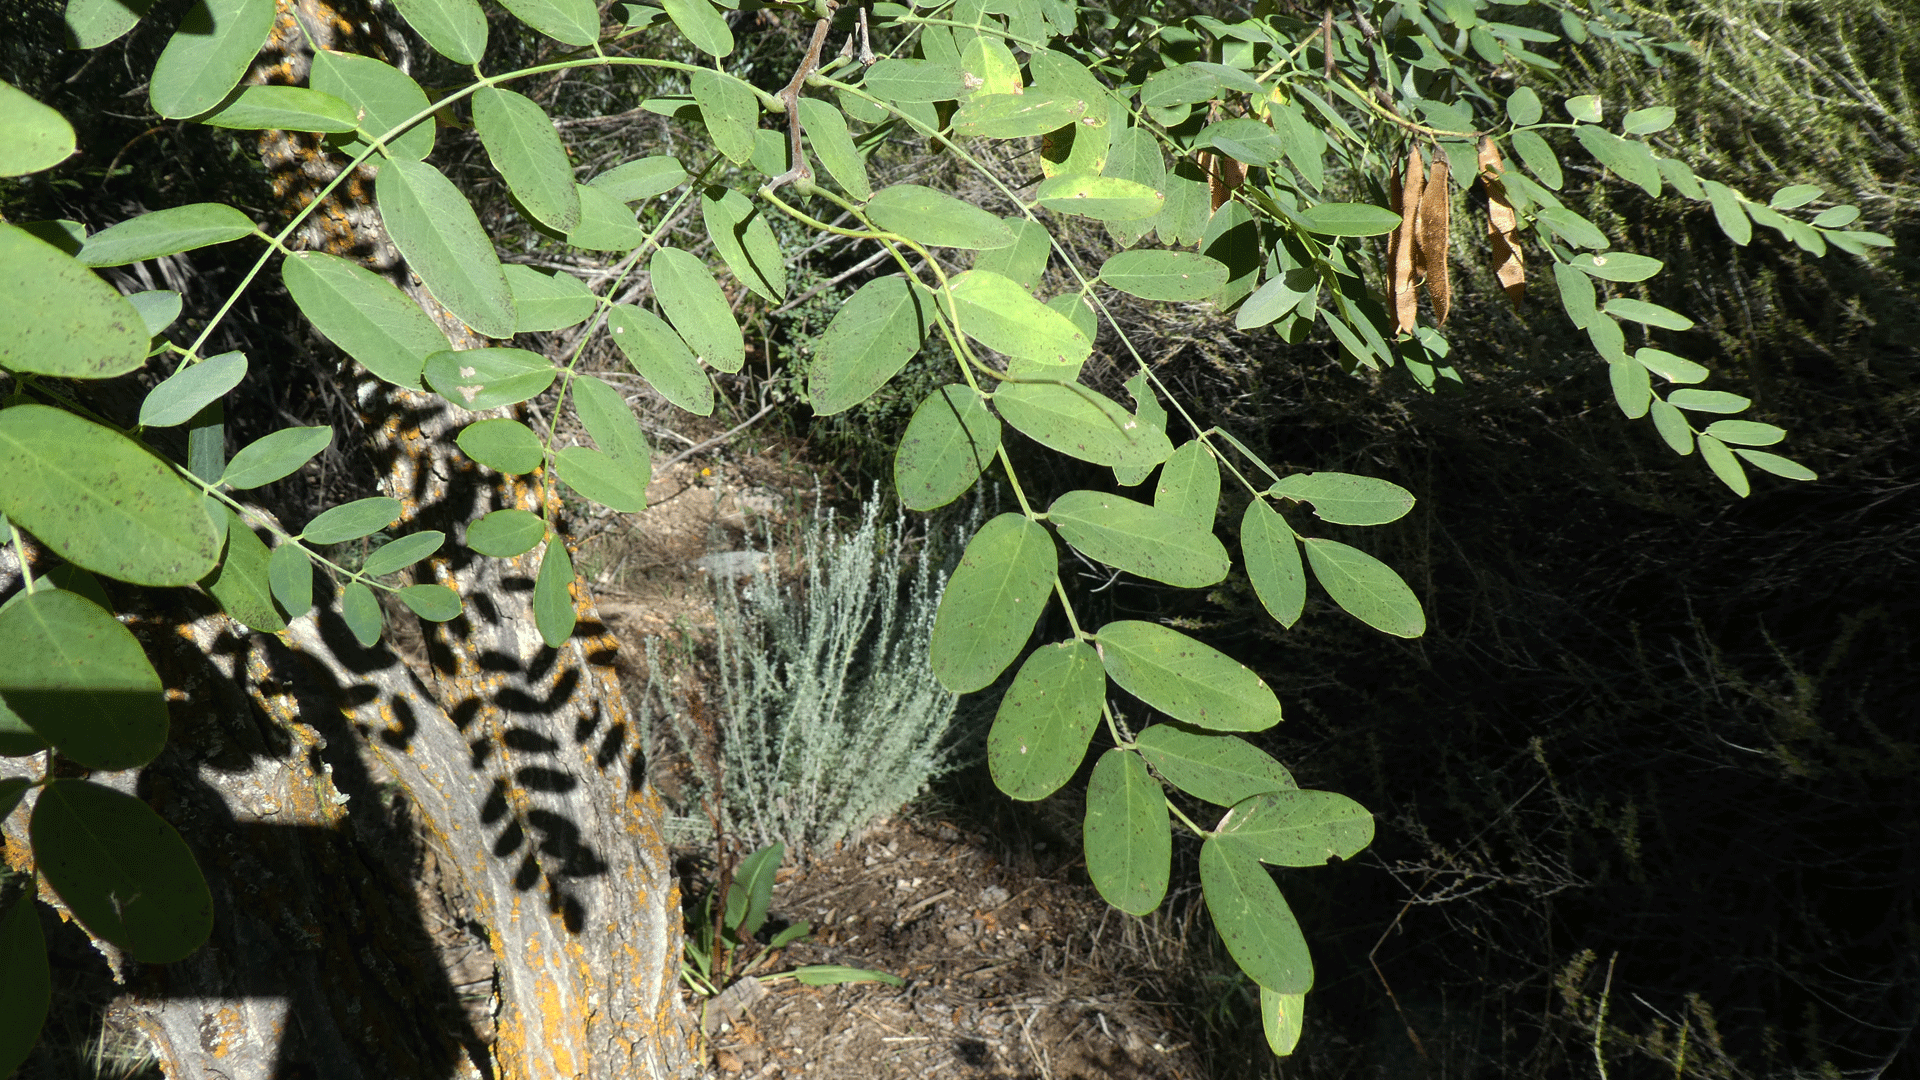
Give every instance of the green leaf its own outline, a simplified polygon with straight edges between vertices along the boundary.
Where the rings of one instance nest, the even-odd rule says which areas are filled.
[[[1301,267],[1274,274],[1242,304],[1235,317],[1236,329],[1251,329],[1268,325],[1296,310],[1306,301],[1309,308],[1321,285],[1317,271],[1309,267]]]
[[[312,608],[314,567],[304,552],[294,543],[282,543],[272,551],[268,566],[269,583],[273,595],[289,618],[297,618],[305,614]]]
[[[153,0],[68,0],[65,9],[65,21],[68,29],[69,47],[90,50],[112,42],[131,30],[152,6]],[[0,1056],[0,1075],[8,1075],[7,1070],[12,1067]]]
[[[1149,108],[1164,108],[1207,101],[1221,88],[1224,68],[1220,65],[1207,63],[1188,63],[1165,69],[1150,76],[1141,87],[1140,95],[1142,105]],[[1255,93],[1261,92],[1256,83]]]
[[[621,392],[596,377],[581,375],[576,377],[572,385],[575,410],[583,425],[603,453],[633,472],[642,500],[651,468],[651,451],[638,421]]]
[[[1199,731],[1175,724],[1154,724],[1142,731],[1135,742],[1141,756],[1167,781],[1191,796],[1222,806],[1232,806],[1253,795],[1293,789],[1297,786],[1289,772],[1268,754],[1237,736]]]
[[[895,59],[881,59],[866,71],[863,87],[875,97],[896,103],[927,103],[955,100],[965,92],[963,73],[956,66],[925,60]]]
[[[1249,166],[1266,167],[1285,158],[1287,146],[1280,133],[1273,126],[1249,117],[1237,117],[1214,122],[1201,132],[1196,141],[1203,145],[1209,145]]]
[[[1702,457],[1717,477],[1739,496],[1744,498],[1750,494],[1750,484],[1738,459],[1724,443],[1706,434],[1698,436],[1698,445]]]
[[[446,586],[438,584],[416,584],[399,589],[397,596],[417,617],[434,622],[446,622],[458,617],[462,610],[462,603],[458,593]]]
[[[685,170],[678,160],[668,155],[653,155],[625,163],[596,176],[588,186],[609,194],[623,203],[631,203],[653,198],[676,188],[688,178]]]
[[[1039,288],[1052,252],[1051,237],[1042,224],[1023,217],[1009,217],[1003,221],[1016,238],[1013,244],[998,248],[979,251],[974,260],[973,268],[992,272],[1012,280],[1028,291]]]
[[[117,433],[59,409],[25,403],[0,410],[0,513],[41,541],[62,558],[117,580],[160,587],[189,585],[203,577],[217,562],[223,539],[204,510],[202,492],[135,443]]]
[[[994,403],[1003,418],[1017,430],[1056,451],[1097,465],[1134,467],[1155,465],[1169,458],[1174,450],[1163,429],[1143,423],[1116,403],[1080,385],[1033,383],[1004,385],[994,393]]]
[[[1541,101],[1535,91],[1530,87],[1522,86],[1507,98],[1505,106],[1508,117],[1512,124],[1521,127],[1526,127],[1538,123],[1543,113]]]
[[[599,12],[592,0],[501,0],[502,5],[518,18],[539,32],[567,44],[581,47],[593,45],[599,36]]]
[[[178,318],[182,308],[182,297],[180,293],[170,290],[148,290],[129,294],[125,298],[140,316],[150,337],[156,337],[167,329]]]
[[[833,415],[864,401],[890,380],[919,350],[935,318],[935,298],[925,287],[894,275],[869,281],[848,298],[816,342],[813,361],[808,374],[808,392],[816,415]]]
[[[48,956],[35,897],[25,889],[0,912],[0,1075],[11,1075],[27,1059],[38,1040],[50,1006],[51,984]],[[26,781],[22,778],[0,781],[0,793],[15,787],[24,792]],[[1,796],[0,805],[10,812],[12,806]]]
[[[1704,433],[1726,443],[1749,446],[1761,446],[1777,444],[1784,439],[1786,431],[1774,425],[1744,420],[1722,420],[1714,422],[1707,427]]]
[[[581,210],[570,160],[551,119],[536,103],[523,95],[496,87],[481,87],[471,98],[474,125],[491,162],[522,207],[536,220],[561,234],[571,230],[580,222]]]
[[[1563,176],[1557,156],[1545,139],[1533,131],[1524,130],[1512,132],[1511,144],[1525,168],[1549,188],[1559,190],[1563,184]]]
[[[1727,392],[1694,389],[1690,388],[1674,391],[1668,399],[1674,406],[1691,411],[1728,414],[1742,412],[1752,404],[1750,399]]]
[[[1051,504],[1046,515],[1067,542],[1082,553],[1109,566],[1178,587],[1203,587],[1224,580],[1231,564],[1224,547],[1212,533],[1171,512],[1118,496],[1092,491],[1073,491],[1062,495]]]
[[[863,157],[855,145],[843,114],[825,101],[817,98],[803,97],[798,102],[800,117],[808,142],[829,174],[849,196],[858,201],[870,199],[873,193]]]
[[[1199,858],[1202,891],[1214,923],[1236,964],[1264,989],[1280,993],[1302,994],[1311,988],[1313,977],[1311,957],[1297,922],[1268,871],[1260,862],[1228,845],[1211,838],[1203,843]]]
[[[1227,656],[1175,630],[1145,621],[1116,621],[1101,628],[1095,642],[1109,676],[1125,690],[1174,719],[1213,731],[1262,731],[1281,720],[1281,708],[1272,691],[1255,673]]]
[[[314,53],[310,81],[312,89],[332,95],[346,102],[360,119],[359,127],[362,137],[344,141],[338,148],[350,157],[362,153],[372,141],[427,110],[430,103],[421,87],[405,73],[376,59],[349,53],[319,50]],[[430,118],[416,124],[386,145],[387,157],[420,161],[433,147],[435,122]]]
[[[507,263],[502,267],[515,300],[516,313],[515,332],[522,333],[562,330],[577,325],[592,315],[598,307],[597,298],[576,278],[566,272],[545,273],[523,264]]]
[[[1575,256],[1570,263],[1574,268],[1592,276],[1612,281],[1625,282],[1636,282],[1648,279],[1658,273],[1665,266],[1661,260],[1630,252],[1611,251],[1599,254],[1583,254]]]
[[[429,387],[452,403],[471,411],[484,411],[525,401],[545,391],[559,373],[545,357],[527,350],[510,348],[484,348],[459,351],[443,350],[428,357],[422,374]]]
[[[536,626],[544,642],[551,648],[559,648],[572,635],[576,622],[576,613],[570,587],[574,579],[574,572],[570,557],[563,542],[557,536],[548,543],[537,575],[533,603]]]
[[[951,692],[967,693],[987,687],[1023,651],[1056,580],[1058,554],[1052,536],[1039,524],[1019,514],[1005,513],[989,521],[972,537],[940,600],[929,646],[930,663],[937,680]]]
[[[1211,216],[1209,187],[1205,177],[1192,161],[1181,159],[1166,174],[1165,186],[1167,200],[1156,222],[1157,236],[1163,244],[1186,247],[1202,240]],[[1119,157],[1119,147],[1135,133],[1141,138],[1150,140],[1151,136],[1135,128],[1116,137],[1115,159]],[[1155,147],[1152,152],[1157,155],[1159,150]]]
[[[1255,794],[1233,805],[1216,828],[1213,841],[1272,865],[1302,867],[1325,865],[1335,860],[1348,860],[1372,842],[1376,827],[1371,813],[1351,798],[1329,791],[1291,790]]]
[[[1765,471],[1784,478],[1799,481],[1810,481],[1818,478],[1816,473],[1802,465],[1787,458],[1767,452],[1737,448],[1733,453]]]
[[[1164,795],[1138,755],[1114,747],[1101,755],[1088,782],[1083,838],[1087,873],[1103,898],[1127,914],[1145,915],[1156,909],[1164,898],[1169,878],[1171,850],[1170,818]]]
[[[1659,158],[1659,165],[1663,178],[1680,194],[1693,201],[1704,201],[1707,196],[1698,178],[1685,162],[1671,158]]]
[[[649,267],[655,297],[667,317],[701,362],[727,373],[739,372],[745,361],[745,338],[724,292],[702,262],[691,254],[674,248],[661,248],[653,255]]]
[[[962,104],[951,120],[955,136],[1010,139],[1040,136],[1080,120],[1087,114],[1090,104],[1087,100],[1071,96],[1055,95],[1030,87],[1022,92],[975,94]]]
[[[894,477],[897,493],[905,507],[921,512],[947,505],[966,491],[993,459],[1001,441],[1001,426],[977,391],[964,385],[950,384],[934,391],[917,407],[904,432],[895,454]]]
[[[1159,145],[1150,132],[1138,128],[1122,127],[1112,136],[1106,161],[1100,170],[1102,175],[1134,181],[1154,191],[1167,193],[1155,217],[1105,223],[1109,234],[1123,247],[1132,245],[1158,226],[1164,242],[1172,232],[1190,232],[1196,241],[1204,230],[1210,199],[1205,183],[1194,184],[1181,171],[1197,173],[1191,161],[1182,160],[1171,176]],[[1107,127],[1119,126],[1125,115],[1123,107],[1115,106],[1115,112]],[[1088,137],[1085,127],[1076,130],[1075,147]]]
[[[1290,1056],[1296,1048],[1304,1029],[1304,993],[1281,994],[1260,986],[1260,1008],[1263,1019],[1263,1027],[1271,1053],[1281,1057]]]
[[[1676,109],[1669,106],[1658,106],[1631,111],[1623,117],[1622,128],[1625,133],[1643,135],[1652,134],[1665,130],[1672,125],[1677,115]]]
[[[134,636],[112,614],[75,591],[45,588],[20,596],[0,610],[0,698],[11,712],[65,756],[91,769],[114,770],[139,767],[152,760],[166,744],[168,721],[163,685]]]
[[[975,269],[950,278],[948,291],[958,311],[959,326],[966,334],[988,347],[1011,356],[1052,364],[1080,364],[1093,352],[1091,342],[1066,316],[1047,307],[1016,282],[989,271]]]
[[[1157,215],[1164,205],[1165,195],[1139,182],[1118,177],[1078,174],[1056,176],[1043,181],[1034,192],[1035,204],[1056,212],[1076,215],[1104,221],[1132,221]]]
[[[1211,452],[1202,441],[1194,439],[1177,448],[1165,463],[1156,487],[1154,505],[1203,531],[1211,532],[1219,503],[1220,485],[1219,467]]]
[[[141,405],[138,422],[143,427],[172,427],[190,420],[204,406],[219,399],[239,384],[248,371],[245,354],[235,351],[210,357],[197,364],[182,367],[147,393]]]
[[[658,392],[679,407],[697,415],[710,415],[713,409],[713,387],[694,354],[666,322],[650,312],[632,305],[620,304],[613,307],[608,316],[608,325],[614,340],[635,370]]]
[[[1695,323],[1687,317],[1662,306],[1631,298],[1621,297],[1609,301],[1604,310],[1612,316],[1666,329],[1680,331],[1691,329]]]
[[[866,203],[866,213],[878,227],[926,245],[978,250],[1002,248],[1014,243],[1015,235],[1000,219],[984,210],[939,191],[919,185],[903,184],[884,188]]]
[[[581,204],[581,220],[578,226],[567,235],[567,243],[572,246],[592,250],[626,252],[640,245],[646,238],[646,234],[636,222],[633,211],[613,193],[595,186],[581,185],[575,190]]]
[[[786,289],[786,266],[771,228],[759,209],[738,192],[727,188],[709,187],[701,195],[703,220],[716,250],[736,277],[751,290],[776,303],[784,300]]]
[[[488,27],[485,15],[476,0],[394,0],[394,4],[406,21],[430,47],[456,64],[475,65],[482,59],[488,40]]]
[[[369,554],[361,568],[361,572],[370,577],[381,577],[405,568],[435,553],[444,543],[445,533],[433,530],[424,530],[386,543]]]
[[[1127,294],[1153,301],[1186,302],[1202,300],[1216,293],[1227,281],[1229,270],[1223,263],[1199,254],[1170,251],[1123,251],[1108,259],[1100,268],[1099,275],[1102,282]]]
[[[718,58],[728,56],[735,48],[735,41],[725,19],[705,0],[659,0],[669,17],[687,39],[703,52]]]
[[[267,633],[277,633],[286,628],[286,622],[274,605],[269,573],[270,553],[258,536],[229,510],[223,510],[227,523],[227,546],[221,563],[214,573],[202,583],[229,617],[252,629]]]
[[[372,648],[378,643],[383,629],[383,620],[381,610],[370,588],[361,581],[348,581],[341,590],[341,609],[343,618],[356,641],[364,648]]]
[[[265,485],[286,477],[299,469],[331,443],[332,429],[326,426],[280,429],[237,451],[226,467],[218,482],[241,491]]]
[[[882,971],[839,965],[806,965],[795,968],[792,973],[797,982],[811,986],[825,986],[869,982],[878,982],[897,987],[905,985],[905,981],[899,977]]]
[[[1270,614],[1285,627],[1291,628],[1302,616],[1306,594],[1305,572],[1296,537],[1281,515],[1261,499],[1255,499],[1248,507],[1242,519],[1240,538],[1246,568],[1257,597]]]
[[[335,96],[308,88],[277,85],[247,86],[237,98],[199,121],[207,126],[241,130],[283,130],[309,132],[344,133],[356,130],[358,121],[352,106]]]
[[[1602,123],[1603,112],[1602,99],[1597,95],[1584,95],[1565,99],[1563,107],[1571,118],[1577,121],[1592,124]]]
[[[470,328],[486,337],[505,338],[514,334],[515,314],[512,294],[491,243],[469,203],[452,182],[430,165],[408,160],[394,160],[382,167],[375,182],[376,199],[390,238],[433,296]]]
[[[744,164],[753,156],[759,111],[759,103],[750,86],[736,78],[716,71],[697,69],[689,73],[692,93],[715,148],[736,164]],[[704,4],[706,0],[685,0],[689,4]]]
[[[755,935],[765,923],[777,870],[784,855],[784,845],[776,841],[753,852],[739,863],[727,893],[724,918],[724,926],[742,940]]]
[[[1652,392],[1647,370],[1644,366],[1623,356],[1609,358],[1609,371],[1610,381],[1616,400],[1624,415],[1635,420],[1645,414],[1650,406]]]
[[[76,136],[71,126],[59,112],[4,81],[0,81],[0,177],[23,176],[50,168],[71,157],[76,148]]]
[[[1601,248],[1608,244],[1605,234],[1577,213],[1563,207],[1541,209],[1537,216],[1537,221],[1569,244],[1578,247]]]
[[[1592,155],[1622,178],[1643,188],[1649,195],[1658,196],[1662,186],[1662,179],[1658,165],[1651,150],[1644,142],[1622,138],[1597,127],[1582,126],[1575,129],[1576,136]]]
[[[1074,640],[1041,646],[1026,659],[1000,704],[987,741],[988,764],[997,788],[1013,798],[1029,802],[1047,797],[1072,778],[1083,759],[1102,712],[1106,680],[1095,651],[1083,641]]]
[[[1418,600],[1397,573],[1374,557],[1344,544],[1320,538],[1302,538],[1311,567],[1317,580],[1339,606],[1375,629],[1398,637],[1415,638],[1425,633],[1426,620]]]
[[[236,209],[220,203],[197,203],[150,212],[120,223],[88,236],[76,259],[83,265],[93,267],[118,266],[179,253],[252,235],[256,231],[252,221]]]
[[[1676,407],[1655,396],[1650,403],[1651,416],[1657,431],[1674,451],[1683,456],[1691,454],[1694,449],[1694,434],[1684,414]]]
[[[1838,205],[1823,211],[1812,219],[1811,225],[1826,229],[1837,229],[1853,223],[1861,216],[1858,206],[1848,205]]]
[[[298,537],[313,544],[328,545],[360,539],[381,531],[398,521],[403,511],[403,505],[400,500],[389,497],[368,497],[333,507],[314,517]]]
[[[1308,230],[1316,234],[1340,236],[1368,236],[1385,234],[1400,226],[1402,216],[1382,207],[1357,203],[1321,203],[1306,210],[1298,216]]]
[[[0,366],[12,371],[81,379],[108,378],[136,370],[144,364],[150,336],[138,311],[116,290],[54,246],[14,225],[0,225]]]
[[[1291,474],[1272,486],[1268,493],[1311,503],[1318,518],[1338,524],[1361,526],[1385,524],[1402,518],[1416,502],[1411,493],[1396,484],[1375,478],[1335,472]]]
[[[1798,208],[1824,195],[1824,190],[1817,185],[1807,184],[1785,186],[1774,193],[1769,202],[1771,208],[1777,210],[1786,210]]]
[[[1859,231],[1826,233],[1827,238],[1836,246],[1855,255],[1864,255],[1868,247],[1884,248],[1893,246],[1893,241],[1888,237],[1879,233]]]
[[[190,850],[173,827],[139,799],[84,780],[62,779],[51,780],[41,791],[28,827],[35,863],[59,897],[90,933],[125,949],[134,958],[145,963],[170,963],[187,957],[208,937],[214,920],[210,893]]]
[[[546,525],[541,517],[528,511],[516,509],[505,509],[491,512],[467,526],[465,545],[484,555],[499,557],[514,557],[530,551],[546,537]]]
[[[1651,371],[1674,383],[1696,383],[1704,380],[1710,373],[1706,368],[1692,361],[1661,350],[1643,347],[1635,351],[1635,359]]]
[[[235,87],[267,40],[277,10],[273,0],[197,0],[168,42],[152,70],[149,92],[152,107],[165,119],[191,118],[217,106]]]
[[[1716,181],[1704,180],[1701,185],[1707,196],[1716,220],[1727,237],[1738,245],[1746,245],[1751,239],[1751,223],[1740,198],[1727,186]]]
[[[556,467],[559,478],[589,500],[623,513],[636,513],[647,508],[646,490],[651,477],[651,461],[644,455],[625,455],[576,446],[564,448],[556,454]],[[638,426],[629,411],[627,418],[634,426],[634,436],[638,437]]]
[[[421,386],[421,371],[427,355],[447,349],[447,338],[418,304],[392,284],[348,259],[317,252],[296,252],[282,263],[282,278],[292,298],[316,329],[376,376],[395,385],[415,390]]]

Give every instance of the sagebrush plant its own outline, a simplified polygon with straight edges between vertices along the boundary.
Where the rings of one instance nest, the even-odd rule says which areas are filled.
[[[912,543],[904,517],[883,518],[884,500],[877,491],[863,504],[856,527],[842,533],[831,509],[816,509],[793,552],[803,570],[798,580],[784,582],[771,531],[763,535],[768,556],[750,578],[714,577],[719,690],[711,753],[701,744],[706,734],[679,727],[704,788],[717,793],[725,832],[756,847],[777,842],[802,860],[830,850],[914,800],[948,766],[947,736],[958,698],[931,675],[926,648],[945,578],[928,547]]]
[[[1782,428],[1735,418],[1747,397],[1700,387],[1710,374],[1663,334],[1693,325],[1642,293],[1663,262],[1625,250],[1562,196],[1562,155],[1576,146],[1622,181],[1707,205],[1728,237],[1747,243],[1757,223],[1816,256],[1888,244],[1822,190],[1796,183],[1756,200],[1660,151],[1678,115],[1661,104],[1626,111],[1592,94],[1553,103],[1562,38],[1590,39],[1656,63],[1662,46],[1608,2],[1451,0],[1192,15],[1124,0],[1103,9],[1069,0],[954,1],[841,10],[832,0],[767,7],[813,21],[801,61],[776,93],[711,0],[617,5],[612,26],[592,0],[506,0],[499,25],[543,40],[531,65],[504,71],[479,0],[407,0],[396,11],[426,47],[474,77],[433,97],[401,67],[361,54],[314,51],[307,85],[242,85],[263,45],[294,26],[269,0],[199,0],[152,64],[146,102],[164,122],[296,134],[328,180],[282,229],[221,201],[166,206],[91,232],[77,222],[0,225],[0,511],[21,590],[0,609],[0,753],[32,760],[0,779],[0,811],[30,800],[34,873],[96,936],[156,964],[184,959],[209,938],[214,902],[188,845],[145,801],[55,767],[50,750],[86,769],[138,769],[167,741],[166,687],[93,574],[147,591],[201,587],[239,626],[299,638],[317,573],[347,633],[371,650],[386,627],[375,595],[437,624],[475,618],[457,584],[486,559],[528,559],[524,619],[551,651],[574,646],[581,599],[560,512],[562,485],[587,502],[634,513],[646,505],[653,450],[623,393],[580,361],[601,327],[636,371],[669,403],[710,416],[747,356],[741,313],[787,297],[798,239],[834,235],[882,258],[852,290],[815,346],[806,392],[816,414],[831,415],[870,399],[937,335],[954,359],[946,383],[921,400],[900,439],[893,476],[914,511],[946,506],[993,468],[1018,506],[975,532],[941,595],[925,653],[947,691],[968,693],[1015,672],[987,742],[994,781],[1019,799],[1061,788],[1102,733],[1083,828],[1088,874],[1108,901],[1133,915],[1162,903],[1175,834],[1198,841],[1202,893],[1233,959],[1258,987],[1271,1046],[1287,1054],[1315,977],[1305,938],[1268,866],[1318,866],[1370,843],[1373,819],[1336,792],[1298,790],[1285,767],[1241,737],[1282,718],[1274,691],[1237,660],[1162,622],[1090,615],[1059,545],[1159,587],[1206,589],[1225,581],[1237,560],[1267,616],[1292,628],[1313,584],[1375,630],[1411,639],[1426,632],[1421,597],[1380,559],[1327,533],[1390,524],[1413,505],[1410,492],[1373,477],[1278,467],[1229,431],[1200,424],[1106,302],[1116,292],[1157,303],[1207,305],[1294,344],[1326,334],[1352,367],[1458,380],[1446,337],[1455,203],[1480,196],[1473,228],[1516,302],[1527,285],[1552,295],[1604,362],[1619,407],[1744,496],[1749,468],[1806,481],[1813,473],[1767,450]],[[326,510],[295,529],[261,512],[251,492],[297,473],[335,438],[328,424],[290,427],[228,453],[221,401],[254,374],[246,352],[209,346],[250,285],[272,266],[302,317],[360,367],[364,403],[406,401],[442,459],[423,470],[524,478],[521,504],[465,515],[444,532],[411,521],[354,567],[326,560],[321,547],[376,535],[409,516],[403,499],[370,497]],[[512,86],[673,71],[677,86],[640,104],[712,146],[578,174],[553,117]],[[230,242],[261,251],[233,291],[182,323],[183,296],[164,289],[123,296],[95,272]],[[456,178],[480,166],[433,159],[437,126],[470,124],[553,274],[501,254]],[[0,914],[13,1008],[0,1015],[0,1066],[22,1056],[38,1029],[46,956],[31,904]],[[58,110],[0,85],[0,175],[54,171],[76,149]],[[500,854],[533,848],[581,850],[550,835],[530,846],[513,804],[579,791],[576,812],[604,814],[615,779],[499,776]],[[301,228],[351,194],[408,273],[382,276]],[[656,1037],[611,1036],[580,1016],[507,1025],[547,1033],[546,1022],[577,1025],[509,1052],[581,1060]],[[854,660],[742,677],[741,686],[805,688],[823,718],[839,716]],[[132,32],[148,6],[69,0],[72,41],[96,49]],[[943,174],[875,188],[865,163],[889,140],[934,150]],[[741,774],[839,819],[781,743]],[[1046,490],[1005,445],[1006,428],[1078,464],[1073,491]],[[143,372],[138,412],[96,407],[89,384]],[[470,859],[508,896],[543,880],[530,849],[519,870]],[[557,934],[586,922],[560,894],[582,863],[547,867]],[[1098,391],[1093,347],[1124,369],[1131,406]],[[1112,254],[1062,242],[1067,218],[1101,222]],[[1124,727],[1108,685],[1135,697],[1162,722]],[[516,336],[578,330],[553,356],[503,344]],[[591,274],[549,247],[613,253]],[[590,953],[495,949],[496,963]],[[1164,786],[1220,808],[1196,821]],[[827,609],[826,641],[851,634],[845,611]],[[486,746],[548,754],[549,735]],[[596,446],[561,445],[571,412]],[[40,571],[55,559],[75,567],[66,588]]]

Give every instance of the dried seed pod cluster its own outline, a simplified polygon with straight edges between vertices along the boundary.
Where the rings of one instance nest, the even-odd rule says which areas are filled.
[[[1448,259],[1451,230],[1451,195],[1448,160],[1441,155],[1428,168],[1417,148],[1413,148],[1398,177],[1390,183],[1390,209],[1402,216],[1401,225],[1388,237],[1389,291],[1394,307],[1396,332],[1412,333],[1417,321],[1419,287],[1426,286],[1436,324],[1444,326],[1451,309],[1451,288]],[[1488,229],[1496,275],[1508,297],[1518,307],[1524,295],[1525,270],[1517,235],[1518,218],[1501,184],[1502,160],[1491,139],[1483,139],[1479,154],[1479,179],[1488,196]]]

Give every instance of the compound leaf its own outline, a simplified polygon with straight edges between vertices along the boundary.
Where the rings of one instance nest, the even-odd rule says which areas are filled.
[[[189,848],[175,830],[142,800],[85,780],[59,778],[49,782],[40,793],[28,828],[36,865],[63,902],[91,933],[124,949],[138,961],[170,964],[191,954],[209,935],[213,920],[211,895]]]
[[[1107,672],[1120,687],[1172,718],[1214,731],[1262,731],[1281,720],[1281,708],[1272,691],[1254,672],[1225,655],[1171,628],[1140,621],[1115,621],[1101,628],[1095,642]]]
[[[1057,498],[1048,509],[1048,518],[1068,543],[1089,557],[1122,570],[1179,587],[1203,587],[1224,579],[1231,563],[1223,545],[1207,530],[1174,513],[1119,496],[1091,491],[1071,491]]]
[[[1096,764],[1088,783],[1083,838],[1087,872],[1102,897],[1119,909],[1133,915],[1146,915],[1158,907],[1165,895],[1169,878],[1171,850],[1170,818],[1164,795],[1138,755],[1116,748],[1107,750]]]
[[[1083,641],[1075,640],[1040,646],[1025,660],[1000,704],[987,741],[988,764],[996,786],[1012,798],[1029,801],[1045,798],[1066,783],[1079,767],[1101,715],[1106,681],[1095,651]]]
[[[966,385],[950,384],[935,391],[917,407],[904,432],[895,454],[894,477],[899,499],[910,509],[924,511],[944,506],[969,489],[994,456],[1001,442],[1001,422],[987,409],[979,393]]]
[[[991,684],[1024,648],[1053,587],[1057,572],[1057,553],[1052,536],[1041,525],[1019,514],[1007,513],[993,518],[971,539],[942,596],[930,638],[930,662],[936,678],[950,691],[967,694]]]
[[[1310,537],[1302,539],[1314,575],[1339,606],[1364,622],[1382,632],[1405,638],[1420,637],[1427,627],[1424,613],[1412,591],[1390,567],[1364,552],[1335,541]]]
[[[109,612],[75,591],[43,588],[20,596],[0,610],[0,701],[64,756],[93,769],[114,770],[138,767],[152,760],[165,745],[168,723],[163,685],[133,634]]]

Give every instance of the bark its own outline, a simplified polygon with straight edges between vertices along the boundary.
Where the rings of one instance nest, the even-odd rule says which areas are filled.
[[[510,560],[474,557],[461,546],[465,523],[502,506],[541,510],[539,487],[481,472],[454,449],[453,434],[473,417],[428,394],[392,389],[349,367],[366,432],[384,471],[378,485],[407,507],[399,532],[437,527],[449,534],[444,556],[415,570],[456,589],[467,601],[461,619],[424,628],[426,662],[413,668],[389,647],[360,648],[328,602],[278,635],[256,634],[230,621],[197,591],[113,593],[169,688],[173,728],[167,751],[144,771],[97,779],[142,796],[184,834],[214,891],[214,937],[190,959],[162,967],[125,961],[105,942],[94,943],[131,992],[117,1008],[143,1027],[170,1078],[449,1078],[670,1077],[687,1071],[687,1028],[675,994],[680,948],[679,906],[656,797],[644,786],[643,744],[612,665],[617,646],[581,590],[577,633],[558,650],[541,642],[530,610],[537,555]],[[277,45],[256,78],[300,82],[303,56],[321,28],[377,25],[311,0],[283,1]],[[462,1008],[427,917],[469,926],[493,962],[491,1017]],[[323,151],[288,141],[263,148],[289,202],[329,175]],[[390,261],[363,205],[321,215],[347,248]],[[9,864],[27,866],[23,814],[13,815],[6,840]],[[42,758],[0,760],[0,775],[38,775],[51,765]],[[472,335],[427,305],[465,348]],[[18,583],[0,564],[0,596]]]

